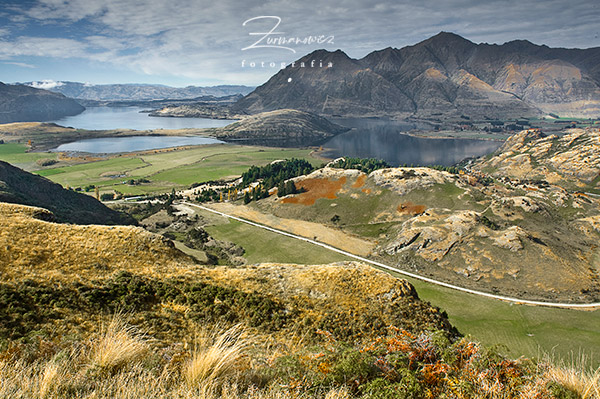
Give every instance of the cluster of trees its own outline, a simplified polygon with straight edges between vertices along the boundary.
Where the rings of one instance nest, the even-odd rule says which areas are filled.
[[[259,185],[255,187],[254,187],[250,190],[246,190],[243,198],[244,204],[247,204],[252,201],[257,201],[263,198],[267,198],[269,195],[269,190],[264,187],[263,185]]]
[[[246,172],[242,173],[242,188],[246,188],[252,183],[262,179],[262,184],[268,190],[279,185],[282,182],[294,177],[309,174],[315,169],[307,160],[293,158],[291,159],[273,163],[261,167],[253,166]]]
[[[131,185],[137,185],[145,183],[150,183],[149,179],[141,178],[139,179],[130,179],[126,181],[126,184]]]
[[[255,187],[251,190],[247,190],[244,195],[244,203],[248,203],[254,200],[255,201],[269,196],[269,191],[276,186],[278,190],[278,196],[283,196],[297,193],[298,191],[293,181],[289,180],[294,177],[309,174],[315,169],[307,160],[293,158],[291,159],[273,163],[261,167],[253,166],[246,172],[242,173],[242,181],[240,189],[246,188],[253,183],[262,180],[261,184]]]
[[[280,182],[278,186],[278,192],[277,190],[278,197],[282,197],[291,194],[295,194],[299,192],[293,180],[289,180],[286,182]]]
[[[213,189],[206,189],[199,193],[197,200],[198,202],[219,201],[221,197],[221,192]]]
[[[388,168],[391,166],[383,160],[380,160],[372,158],[365,159],[363,158],[357,158],[348,157],[339,160],[329,165],[334,168],[349,169],[357,169],[367,174],[373,171],[379,169]]]

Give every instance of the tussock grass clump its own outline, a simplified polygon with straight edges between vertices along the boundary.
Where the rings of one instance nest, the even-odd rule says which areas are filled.
[[[43,399],[48,397],[58,389],[64,383],[65,373],[62,365],[57,362],[52,362],[52,361],[45,364],[42,369],[39,381],[39,396]]]
[[[199,385],[210,386],[219,385],[219,380],[225,376],[237,367],[241,365],[245,350],[249,347],[251,340],[245,333],[241,325],[236,325],[222,332],[212,332],[208,334],[194,351],[184,370],[185,380],[190,387],[195,387]]]
[[[545,361],[509,360],[466,339],[451,342],[439,334],[414,335],[404,330],[391,329],[389,334],[373,341],[354,344],[337,340],[330,333],[326,344],[288,348],[284,344],[270,349],[261,345],[252,345],[256,340],[249,336],[248,329],[237,325],[231,328],[211,327],[198,339],[195,350],[163,351],[158,362],[141,362],[139,357],[151,344],[124,323],[122,316],[116,316],[90,350],[61,351],[51,356],[39,353],[39,357],[26,360],[6,351],[0,353],[0,398],[43,399],[119,398],[126,399],[286,399],[290,398],[361,399],[407,398],[414,399],[447,398],[477,398],[498,399],[515,398],[598,399],[598,374],[578,364],[553,366]],[[109,360],[104,366],[110,373],[90,372],[90,356]],[[175,361],[175,354],[185,354],[183,362]]]
[[[117,314],[111,320],[102,333],[99,339],[93,343],[91,355],[91,364],[92,368],[105,372],[113,373],[127,366],[139,362],[148,354],[149,348],[145,341],[144,336],[132,326],[127,325],[122,316]]]
[[[594,370],[589,366],[587,357],[583,354],[579,354],[577,357],[573,356],[570,363],[560,362],[554,365],[547,357],[546,360],[548,367],[546,374],[548,379],[566,388],[574,393],[579,397],[583,399],[600,399],[600,368]]]

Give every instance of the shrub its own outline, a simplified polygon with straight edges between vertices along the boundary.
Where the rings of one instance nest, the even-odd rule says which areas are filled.
[[[100,200],[103,201],[109,201],[114,200],[115,196],[114,193],[104,193],[100,195]]]
[[[36,162],[36,164],[43,167],[48,166],[50,166],[58,163],[58,161],[54,159],[46,158],[41,158],[43,159],[38,159]]]

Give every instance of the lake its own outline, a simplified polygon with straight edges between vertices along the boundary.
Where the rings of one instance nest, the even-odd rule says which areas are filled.
[[[502,143],[497,141],[466,139],[433,139],[414,137],[402,133],[423,126],[386,119],[360,118],[353,119],[331,119],[337,123],[354,129],[338,136],[323,144],[325,155],[334,158],[345,156],[383,159],[395,166],[404,164],[425,165],[451,165],[465,158],[484,155],[497,149]],[[60,119],[52,122],[65,126],[93,130],[130,129],[141,130],[222,127],[234,121],[195,118],[151,117],[141,111],[141,107],[91,107],[79,115]],[[53,151],[78,151],[94,153],[111,153],[139,151],[180,146],[222,143],[218,140],[199,136],[188,137],[166,136],[137,136],[133,137],[107,138],[84,140],[61,145]]]
[[[145,130],[168,129],[199,128],[204,128],[223,127],[235,121],[229,120],[223,120],[200,118],[151,117],[146,113],[139,113],[145,108],[135,107],[90,107],[80,114],[59,119],[49,122],[69,127],[90,130],[105,130],[124,129]]]
[[[367,119],[335,119],[334,122],[344,126],[353,128],[353,130],[336,136],[324,144],[325,156],[335,158],[343,156],[382,159],[394,166],[406,164],[411,165],[452,165],[466,158],[481,156],[496,150],[503,143],[498,141],[470,139],[437,139],[416,137],[407,135],[403,132],[419,127],[412,124],[390,120],[365,118]]]
[[[99,153],[119,153],[139,151],[193,145],[205,145],[210,144],[223,143],[222,141],[212,138],[197,136],[133,136],[129,137],[103,138],[81,140],[69,143],[63,144],[52,150],[56,152],[76,152]]]

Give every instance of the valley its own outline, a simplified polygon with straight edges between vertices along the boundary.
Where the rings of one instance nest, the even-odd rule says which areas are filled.
[[[583,13],[567,30],[539,9],[526,4],[514,8],[510,23],[484,24],[494,5],[460,5],[461,18],[439,3],[445,21],[421,26],[423,8],[400,4],[413,21],[406,21],[392,3],[358,8],[363,15],[348,22],[346,4],[301,11],[286,4],[288,15],[302,16],[303,29],[338,27],[325,46],[295,31],[299,23],[285,20],[286,31],[260,45],[244,46],[230,33],[273,36],[283,19],[277,15],[249,18],[239,27],[239,11],[264,12],[262,6],[177,4],[177,10],[155,3],[131,14],[139,6],[36,1],[7,7],[0,35],[1,71],[19,83],[0,83],[0,397],[10,399],[174,398],[183,399],[394,399],[599,399],[600,390],[600,47],[563,48],[566,38],[590,36],[594,12]],[[458,24],[475,39],[504,37],[499,27],[540,35],[531,22],[514,17],[535,8],[537,23],[555,27],[546,46],[511,38],[503,43],[475,42],[445,29]],[[267,54],[282,58],[269,69],[253,67]],[[270,33],[251,32],[267,19],[277,23]],[[235,18],[210,15],[235,12]]]

